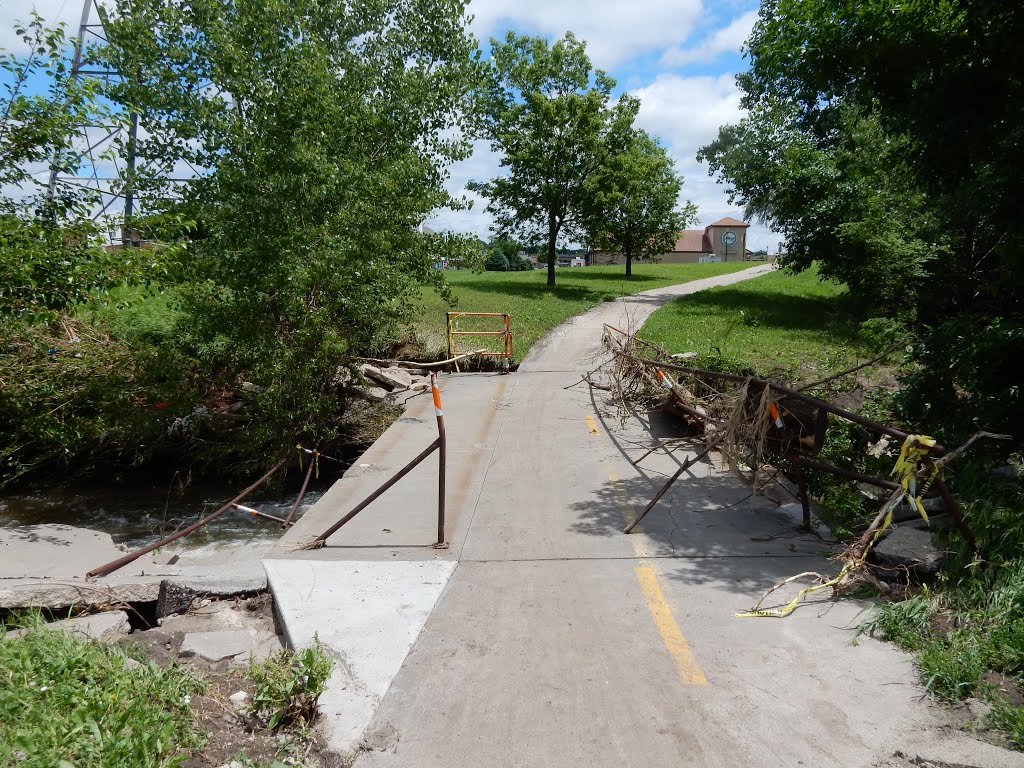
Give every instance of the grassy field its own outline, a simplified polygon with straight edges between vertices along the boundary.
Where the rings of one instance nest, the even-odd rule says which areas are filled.
[[[711,264],[634,264],[632,279],[626,279],[622,265],[559,269],[555,288],[546,287],[546,270],[519,272],[495,272],[447,271],[445,276],[451,286],[455,301],[451,305],[432,291],[424,293],[422,318],[413,326],[417,341],[430,353],[446,349],[445,312],[450,311],[511,313],[514,342],[514,360],[521,361],[533,344],[561,322],[602,302],[641,291],[736,271],[754,266],[748,262]],[[493,318],[476,320],[465,318],[460,320],[459,330],[498,330],[499,321]],[[475,340],[460,342],[460,349],[480,349],[486,344]]]
[[[641,330],[641,337],[662,345],[673,353],[692,351],[753,368],[762,374],[793,378],[840,370],[870,352],[858,337],[859,327],[852,319],[845,300],[845,288],[838,283],[821,281],[815,269],[795,275],[779,271],[735,285],[712,289],[679,299],[656,311]]]

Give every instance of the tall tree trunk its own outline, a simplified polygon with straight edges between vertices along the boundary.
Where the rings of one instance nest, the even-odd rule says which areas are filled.
[[[625,254],[626,262],[626,269],[625,274],[627,278],[632,277],[632,254],[630,250],[626,250]]]
[[[556,286],[555,270],[556,268],[556,242],[558,231],[555,214],[549,213],[548,253],[547,286]]]

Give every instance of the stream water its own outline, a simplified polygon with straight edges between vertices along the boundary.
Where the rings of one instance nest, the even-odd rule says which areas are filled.
[[[176,483],[135,479],[118,483],[93,483],[11,494],[0,497],[0,527],[53,523],[100,530],[110,534],[114,541],[131,549],[148,544],[214,511],[237,494],[245,484],[233,485],[212,480],[179,488]],[[230,509],[208,525],[171,546],[176,550],[184,550],[194,554],[273,541],[283,533],[279,523]],[[261,496],[254,494],[240,503],[271,515],[286,517],[299,491],[300,476]],[[323,475],[312,482],[298,511],[297,517],[316,502],[336,478]]]

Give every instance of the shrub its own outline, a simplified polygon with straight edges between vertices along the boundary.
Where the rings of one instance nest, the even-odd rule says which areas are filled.
[[[902,602],[881,604],[867,627],[872,633],[881,632],[887,640],[906,650],[921,650],[928,638],[932,611],[929,602],[918,595]]]
[[[313,722],[317,713],[317,704],[333,669],[334,662],[327,654],[317,637],[313,645],[298,651],[284,650],[264,661],[252,664],[248,673],[256,686],[250,708],[254,715],[267,717],[267,727],[272,730],[293,724],[307,725]]]
[[[510,271],[510,262],[502,252],[495,249],[487,258],[484,264],[484,269],[488,271]]]
[[[0,488],[32,472],[75,465],[97,466],[106,461],[130,465],[144,460],[169,443],[168,427],[175,418],[189,416],[203,393],[193,366],[170,345],[123,341],[107,335],[105,326],[87,326],[64,319],[65,329],[25,325],[0,319],[0,392]],[[69,340],[68,330],[80,337],[77,341]]]

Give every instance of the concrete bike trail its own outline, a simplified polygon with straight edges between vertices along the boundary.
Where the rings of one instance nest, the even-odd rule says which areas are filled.
[[[456,766],[882,766],[897,750],[969,765],[1014,765],[1006,754],[962,736],[923,698],[908,656],[855,631],[865,604],[817,598],[786,619],[739,619],[733,613],[751,606],[767,587],[797,572],[829,570],[827,543],[799,532],[777,505],[706,462],[695,465],[630,536],[620,532],[686,456],[651,456],[637,467],[630,462],[675,428],[654,417],[621,421],[599,392],[579,383],[581,375],[600,364],[603,323],[637,329],[653,310],[675,297],[752,278],[772,269],[761,267],[643,293],[601,305],[555,329],[510,376],[483,374],[444,377],[442,388],[449,438],[448,550],[433,549],[436,463],[429,459],[316,551],[295,550],[294,545],[319,533],[434,438],[433,406],[425,396],[411,400],[404,415],[297,525],[265,565],[287,633],[295,644],[309,643],[315,632],[334,653],[339,665],[323,703],[328,738],[335,749],[353,753],[357,768]]]

